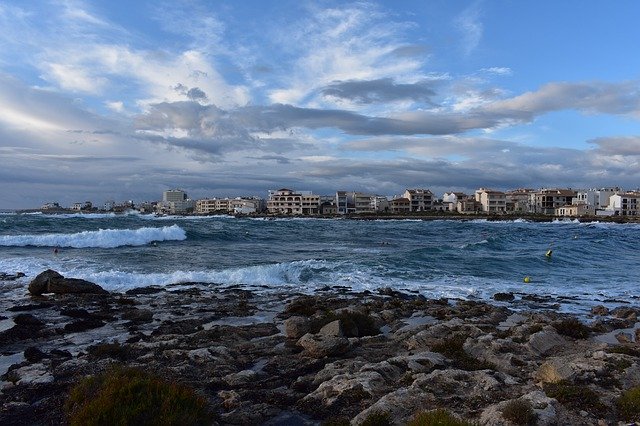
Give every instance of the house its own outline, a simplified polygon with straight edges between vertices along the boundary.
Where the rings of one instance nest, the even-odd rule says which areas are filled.
[[[390,211],[393,213],[407,213],[411,212],[411,201],[407,198],[402,197],[400,198],[396,198],[390,201]]]
[[[483,212],[494,213],[502,213],[506,212],[506,194],[500,191],[496,191],[484,188],[481,188],[475,191],[475,201],[479,203]]]
[[[599,211],[601,211],[607,208],[609,204],[610,197],[615,194],[623,192],[619,187],[611,187],[609,188],[602,188],[598,189],[594,188],[586,190],[577,191],[576,196],[572,199],[572,204],[583,204],[588,207],[588,211],[587,215],[597,215]]]
[[[506,208],[507,212],[520,213],[526,213],[531,211],[530,205],[531,201],[531,194],[535,192],[535,189],[523,188],[517,188],[519,189],[512,190],[505,193],[506,197]]]
[[[555,214],[555,208],[571,204],[573,199],[576,195],[576,191],[569,188],[568,189],[548,188],[544,188],[530,194],[530,213],[546,214],[551,215]]]
[[[425,211],[432,210],[433,204],[433,194],[430,190],[426,189],[406,189],[402,197],[410,200],[411,211]]]
[[[572,205],[567,205],[555,208],[555,216],[564,217],[580,217],[589,215],[593,214],[591,209],[589,205],[583,204],[570,204]]]
[[[636,192],[629,192],[631,193],[615,194],[610,197],[609,205],[607,206],[606,210],[610,212],[615,216],[640,216],[640,193]]]
[[[267,211],[271,214],[279,214],[300,215],[303,213],[302,208],[302,194],[286,188],[284,188],[274,191],[269,191],[269,197],[267,203]]]

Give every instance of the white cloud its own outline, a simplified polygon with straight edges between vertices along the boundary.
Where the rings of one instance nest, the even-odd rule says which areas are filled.
[[[464,53],[468,55],[476,49],[480,42],[482,37],[484,28],[482,23],[480,20],[480,11],[479,4],[476,2],[464,10],[454,21],[455,26],[461,34],[463,43],[462,48]]]

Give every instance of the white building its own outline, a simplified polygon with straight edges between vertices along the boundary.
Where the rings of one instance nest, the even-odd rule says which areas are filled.
[[[587,207],[588,215],[596,215],[598,211],[604,210],[608,207],[610,198],[612,195],[623,192],[620,188],[616,187],[611,188],[589,189],[587,190],[577,191],[576,197],[572,199],[572,204],[583,204]]]
[[[481,188],[475,191],[475,201],[479,203],[482,207],[482,212],[497,213],[502,213],[506,212],[506,194],[500,191],[496,191],[484,188]]]
[[[269,191],[269,197],[267,203],[267,209],[268,213],[275,214],[302,215],[302,194],[286,188],[283,188],[275,191]]]
[[[609,204],[606,209],[607,211],[616,216],[640,216],[640,193],[632,192],[634,193],[615,194],[610,197]]]
[[[576,191],[569,188],[565,189],[551,188],[544,188],[530,194],[530,212],[543,214],[554,215],[556,208],[572,204],[573,199],[576,195]]]
[[[402,195],[402,198],[407,198],[411,204],[411,212],[421,212],[431,210],[433,209],[433,193],[427,189],[406,189]]]

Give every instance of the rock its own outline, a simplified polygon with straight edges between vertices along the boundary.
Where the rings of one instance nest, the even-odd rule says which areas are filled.
[[[47,358],[47,355],[39,349],[35,347],[28,347],[24,352],[24,356],[26,360],[32,363],[38,362],[45,358]]]
[[[615,336],[616,340],[620,343],[625,344],[634,342],[633,341],[633,335],[630,333],[623,332],[619,332],[615,334]]]
[[[145,295],[156,294],[161,292],[165,292],[166,290],[165,288],[161,287],[147,286],[149,287],[143,287],[131,289],[126,291],[125,294],[130,295]]]
[[[65,308],[60,311],[60,315],[68,316],[72,318],[88,318],[92,315],[85,309],[77,308]]]
[[[28,289],[31,294],[35,295],[39,295],[48,292],[48,286],[51,280],[55,280],[64,279],[62,275],[55,271],[48,269],[41,273],[36,276],[29,284]]]
[[[621,306],[616,308],[611,311],[611,315],[617,318],[629,320],[634,320],[634,322],[637,318],[637,310],[633,308]]]
[[[514,293],[500,293],[500,292],[493,295],[494,300],[499,301],[513,301],[515,297],[513,294]]]
[[[222,399],[222,406],[227,410],[231,410],[237,407],[241,400],[240,396],[236,391],[232,390],[222,390],[217,393],[218,397]]]
[[[555,383],[572,378],[576,374],[568,363],[563,359],[554,358],[554,359],[544,362],[535,374],[535,378],[542,383]]]
[[[74,278],[66,278],[57,272],[49,269],[41,273],[32,280],[27,288],[32,295],[40,295],[44,293],[69,294],[69,293],[76,294],[108,294],[108,292],[98,285],[85,280]]]
[[[525,401],[529,403],[536,418],[535,423],[538,426],[549,426],[558,424],[556,410],[554,406],[555,400],[548,397],[542,391],[534,391],[515,399],[508,400],[499,402],[484,409],[480,417],[480,424],[487,426],[500,426],[514,424],[503,418],[502,412],[509,404],[518,400]]]
[[[68,333],[72,333],[81,332],[92,329],[99,328],[105,325],[104,322],[96,318],[88,318],[69,323],[64,326],[64,331]]]
[[[341,320],[336,320],[325,325],[319,330],[318,334],[325,336],[331,336],[344,337],[344,334]]]
[[[252,370],[243,370],[239,372],[227,375],[223,379],[229,386],[236,387],[245,386],[254,382],[255,382],[258,376],[258,373]]]
[[[125,320],[131,321],[134,323],[139,324],[151,322],[153,319],[153,312],[147,309],[131,309],[126,311],[122,315],[122,319]]]
[[[13,306],[7,309],[8,311],[15,312],[21,312],[34,310],[45,309],[49,308],[52,306],[51,304],[42,302],[42,303],[33,304],[21,305]]]
[[[17,326],[23,326],[40,328],[45,325],[42,321],[30,314],[17,314],[13,319]]]
[[[438,353],[428,351],[424,351],[416,354],[403,356],[397,356],[389,359],[388,362],[392,364],[401,366],[406,370],[416,373],[427,373],[432,371],[436,368],[444,367],[445,363],[445,357]]]
[[[591,312],[593,315],[604,316],[609,315],[609,309],[602,305],[598,305],[591,308]]]
[[[308,355],[314,358],[322,358],[328,356],[333,356],[343,354],[349,350],[350,346],[349,340],[347,338],[334,336],[325,336],[317,334],[313,334],[307,333],[297,341],[297,345],[303,347],[306,351]]]
[[[527,344],[530,350],[540,355],[546,355],[553,349],[560,346],[566,345],[566,340],[561,336],[551,327],[547,327],[544,329],[531,335]]]
[[[14,281],[20,278],[25,276],[25,274],[21,272],[16,272],[18,273],[14,274],[0,273],[0,281]]]
[[[301,316],[293,316],[284,321],[284,331],[287,338],[294,339],[298,339],[303,336],[310,331],[310,321],[308,318]]]

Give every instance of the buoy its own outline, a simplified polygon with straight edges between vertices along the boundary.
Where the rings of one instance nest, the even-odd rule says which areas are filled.
[[[529,276],[525,276],[523,280],[525,284],[526,283],[530,283],[531,282],[531,278]]]
[[[546,253],[546,255],[545,253],[546,257],[550,257],[552,256],[552,252],[553,252],[550,248]]]

